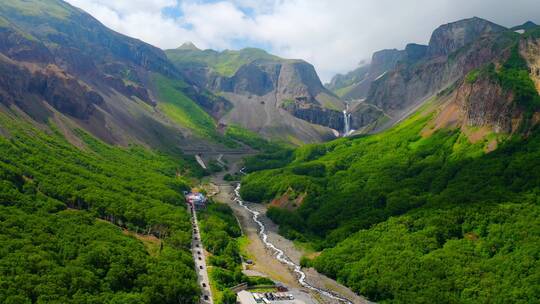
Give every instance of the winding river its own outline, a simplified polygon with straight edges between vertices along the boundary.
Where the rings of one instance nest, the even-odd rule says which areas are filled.
[[[298,276],[298,282],[304,287],[320,294],[329,298],[342,302],[343,303],[354,304],[349,300],[332,292],[318,288],[309,284],[306,280],[306,274],[302,271],[301,267],[293,262],[285,255],[284,251],[276,247],[275,245],[268,241],[268,236],[266,233],[266,227],[259,219],[260,212],[250,209],[242,200],[240,196],[240,189],[241,185],[239,183],[234,190],[235,194],[234,201],[236,202],[245,209],[251,214],[253,219],[259,227],[259,235],[261,239],[267,248],[269,248],[275,252],[275,258],[282,263],[286,264],[292,267],[294,271]]]

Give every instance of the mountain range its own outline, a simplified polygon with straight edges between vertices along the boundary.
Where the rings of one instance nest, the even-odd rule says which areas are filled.
[[[285,60],[256,49],[219,52],[209,50],[201,51],[189,45],[165,52],[138,40],[111,31],[89,15],[65,3],[57,1],[33,2],[8,1],[1,9],[2,48],[4,76],[3,83],[14,83],[16,86],[3,87],[3,104],[15,107],[24,112],[37,122],[43,122],[52,117],[58,118],[58,123],[66,124],[65,133],[76,127],[82,127],[107,142],[119,144],[140,143],[156,146],[199,147],[223,143],[220,133],[227,125],[238,125],[256,132],[268,138],[291,143],[318,142],[336,137],[334,130],[342,131],[344,103],[322,85],[312,65],[300,60]],[[30,95],[42,100],[29,104],[22,104],[20,93]]]
[[[312,65],[304,61],[283,59],[259,49],[227,51],[200,50],[189,42],[176,49],[163,51],[142,42],[111,31],[87,14],[64,3],[54,1],[47,4],[48,12],[42,4],[36,6],[15,1],[2,6],[3,67],[11,79],[4,79],[4,83],[13,82],[17,85],[3,92],[3,104],[13,104],[38,122],[61,115],[65,124],[74,124],[111,143],[127,144],[135,142],[158,146],[198,147],[228,144],[220,135],[227,126],[236,125],[255,132],[266,138],[294,144],[325,141],[341,135],[345,128],[345,108],[350,114],[350,127],[361,133],[385,129],[409,114],[431,97],[454,84],[470,71],[502,55],[505,50],[504,44],[512,43],[508,29],[476,17],[444,25],[435,30],[428,45],[409,44],[404,50],[383,50],[375,53],[370,63],[346,75],[338,75],[324,88]],[[44,97],[40,103],[24,104],[16,96],[21,93]],[[73,126],[63,128],[67,133]]]

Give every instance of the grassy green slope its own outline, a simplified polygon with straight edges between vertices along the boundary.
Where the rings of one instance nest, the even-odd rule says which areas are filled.
[[[540,231],[537,216],[540,212],[540,131],[535,129],[529,137],[516,136],[503,142],[495,152],[484,154],[485,141],[472,144],[460,130],[440,130],[427,138],[420,135],[433,113],[424,107],[419,113],[396,127],[378,135],[336,141],[322,145],[308,146],[298,149],[285,167],[251,174],[243,182],[242,194],[247,200],[260,201],[269,200],[291,188],[296,194],[309,193],[303,205],[295,212],[271,208],[267,214],[280,225],[281,233],[291,238],[309,242],[320,248],[328,248],[312,263],[316,268],[378,302],[407,303],[457,303],[534,302],[539,300],[538,285],[534,283],[540,276]]]
[[[18,15],[19,14],[31,17],[49,18],[52,17],[58,19],[64,19],[70,16],[71,7],[67,4],[63,2],[52,0],[31,1],[9,0],[4,0],[1,5],[0,12],[8,13],[12,11],[16,11]]]
[[[77,135],[84,143],[84,148],[77,148],[68,143],[52,124],[51,131],[45,132],[27,123],[22,118],[0,112],[0,252],[0,303],[177,303],[179,299],[187,303],[197,302],[199,291],[190,253],[190,218],[183,205],[181,190],[188,188],[187,179],[176,177],[177,169],[186,174],[197,174],[195,166],[181,158],[162,155],[138,147],[126,148],[111,147],[80,131]],[[163,237],[163,247],[160,253],[151,255],[140,241],[122,233],[121,226],[135,232],[148,232]]]
[[[274,60],[280,58],[269,54],[263,50],[254,48],[247,48],[240,50],[227,50],[220,52],[209,50],[175,49],[165,51],[168,57],[174,64],[183,66],[190,65],[200,65],[207,66],[215,70],[218,74],[229,77],[234,75],[241,66],[258,59],[263,59]]]
[[[215,129],[216,125],[211,116],[192,100],[181,91],[185,88],[186,84],[179,80],[173,80],[159,74],[154,74],[153,81],[157,89],[159,96],[159,100],[158,107],[174,122],[195,132],[199,135],[207,137],[211,137],[215,136]]]
[[[237,148],[241,147],[240,142],[257,150],[273,150],[278,149],[281,144],[270,142],[264,139],[254,132],[245,129],[235,125],[228,126],[224,134],[217,133],[216,124],[213,118],[191,99],[182,92],[186,84],[179,80],[173,80],[158,74],[154,74],[153,81],[159,94],[159,100],[158,107],[164,113],[175,123],[191,130],[198,136],[218,142],[232,148]]]

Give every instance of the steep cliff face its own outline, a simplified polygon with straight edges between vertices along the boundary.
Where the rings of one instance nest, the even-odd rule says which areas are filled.
[[[0,8],[0,14],[29,36],[47,45],[50,52],[54,54],[55,60],[60,61],[72,72],[85,72],[90,73],[94,72],[91,66],[84,65],[89,60],[96,67],[117,61],[126,62],[145,69],[171,75],[178,74],[173,66],[168,60],[163,51],[140,41],[117,33],[105,27],[98,21],[81,10],[75,8],[64,2],[52,0],[39,3],[35,1],[22,1],[6,0]]]
[[[374,53],[372,57],[371,61],[368,65],[362,66],[346,75],[336,75],[327,87],[343,98],[345,100],[361,100],[366,98],[370,89],[372,82],[381,77],[387,72],[395,68],[399,62],[405,60],[410,57],[412,59],[419,56],[419,53],[422,53],[421,46],[411,45],[408,51],[394,49],[382,50]]]
[[[347,83],[347,87],[334,88],[335,92],[340,92],[343,99],[348,100],[360,100],[371,105],[383,115],[387,115],[389,122],[379,127],[386,128],[410,113],[430,97],[458,81],[471,70],[482,66],[507,52],[507,48],[514,42],[518,34],[513,33],[506,28],[480,18],[475,17],[443,25],[436,29],[432,34],[429,45],[409,44],[402,50],[385,50],[375,53],[369,66],[369,70],[359,80],[347,82],[342,75],[334,83]],[[363,112],[365,108],[359,107],[357,111]]]
[[[95,109],[95,106],[103,105],[105,100],[94,90],[82,84],[72,76],[64,73],[55,66],[48,66],[46,69],[34,72],[31,77],[26,91],[31,94],[42,96],[44,100],[60,112],[81,119],[88,119]]]
[[[223,77],[219,77],[217,81],[214,82],[214,86],[210,88],[215,91],[221,91],[247,95],[250,94],[261,96],[276,90],[277,88],[281,71],[282,65],[271,62],[260,61],[244,64],[231,78]]]
[[[483,19],[476,17],[459,21],[443,25],[436,29],[433,33],[429,42],[428,55],[432,57],[439,56],[444,56],[452,53],[483,36],[489,34],[500,32],[507,30],[506,28]]]
[[[317,96],[322,93],[332,94],[326,90],[322,84],[312,65],[302,60],[289,60],[282,64],[279,77],[277,92],[284,98],[288,97],[307,96],[311,96],[317,99]],[[344,105],[336,98],[333,99],[334,105],[340,107]]]
[[[540,39],[529,36],[516,42],[508,52],[493,62],[472,71],[459,81],[455,89],[450,91],[446,103],[441,106],[439,113],[433,122],[431,132],[435,129],[447,127],[459,127],[464,128],[466,135],[468,127],[482,128],[485,135],[490,132],[501,133],[527,133],[535,127],[540,121],[540,90],[535,82],[536,72],[535,66],[540,59],[539,44]]]
[[[414,63],[426,57],[427,55],[428,50],[428,46],[424,45],[417,44],[411,43],[412,44],[407,44],[405,50],[405,61],[408,63]]]
[[[372,57],[372,61],[370,65],[370,74],[375,77],[379,77],[385,72],[394,68],[400,61],[404,59],[405,55],[406,55],[404,51],[399,50],[395,49],[388,50],[382,50],[374,53]]]
[[[530,69],[530,77],[534,82],[537,90],[540,91],[540,35],[537,37],[532,36],[522,40],[520,43],[520,53],[522,57],[526,60]],[[536,27],[537,30],[540,34],[540,27]]]
[[[341,131],[345,127],[341,112],[344,108],[344,103],[323,87],[312,65],[300,60],[282,60],[278,61],[258,60],[242,66],[235,75],[227,80],[228,87],[222,87],[222,91],[233,93],[229,96],[234,105],[235,99],[234,95],[248,96],[257,95],[260,101],[252,104],[251,106],[265,108],[269,119],[260,121],[262,124],[255,127],[264,129],[269,121],[272,129],[280,125],[291,125],[293,117],[314,124]],[[305,141],[318,141],[319,139],[295,135],[295,137]],[[319,136],[326,138],[331,134],[331,130],[327,130]],[[275,112],[286,112],[292,117],[282,116]],[[319,134],[321,129],[313,129]],[[274,106],[269,109],[266,104]],[[240,107],[231,111],[243,109]],[[303,127],[310,127],[305,123]]]
[[[472,83],[465,81],[457,90],[454,101],[457,104],[462,116],[463,123],[468,126],[481,127],[488,127],[492,129],[496,132],[505,132],[509,133],[515,131],[518,125],[514,122],[519,120],[522,112],[514,101],[514,97],[511,91],[503,89],[499,82],[494,79],[487,77],[481,77]]]
[[[364,102],[361,102],[354,105],[350,110],[350,126],[352,130],[357,130],[363,133],[368,132],[374,129],[387,118],[385,113],[379,109],[372,105],[368,104]]]
[[[509,46],[515,41],[516,36],[508,32],[500,32],[484,35],[451,53],[446,53],[464,41],[461,36],[456,41],[446,45],[448,51],[444,51],[448,56],[427,57],[413,64],[400,64],[396,68],[373,83],[366,101],[375,105],[397,120],[422,103],[426,99],[456,82],[471,70],[482,66],[507,52]],[[436,50],[442,50],[442,45],[437,45]],[[429,48],[426,54],[434,54]],[[442,38],[435,38],[436,42]],[[440,37],[440,33],[435,35]]]
[[[286,111],[299,118],[312,123],[319,125],[326,126],[335,130],[343,131],[344,127],[344,120],[343,113],[338,111],[325,108],[317,104],[311,103],[306,102],[300,98],[292,102],[288,103],[284,103],[282,106]]]
[[[279,61],[257,60],[240,67],[236,73],[230,78],[215,78],[219,80],[213,82],[213,90],[245,95],[255,95],[262,96],[272,92],[282,101],[301,97],[308,100],[313,103],[318,103],[317,96],[322,93],[328,93],[319,79],[312,65],[300,60],[283,60]],[[341,105],[340,101],[334,97],[331,101],[335,106],[340,107]]]

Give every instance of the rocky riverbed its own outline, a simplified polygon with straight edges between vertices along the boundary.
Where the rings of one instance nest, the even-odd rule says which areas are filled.
[[[264,244],[259,235],[259,226],[253,219],[253,214],[235,201],[234,186],[222,180],[223,173],[212,177],[212,182],[219,191],[215,196],[215,199],[230,206],[233,210],[245,234],[249,238],[249,243],[244,249],[254,263],[250,268],[252,272],[265,275],[274,280],[278,281],[295,290],[309,296],[311,300],[306,303],[326,303],[330,304],[347,303],[337,298],[342,298],[353,303],[369,303],[368,301],[360,297],[346,287],[312,269],[302,269],[306,276],[306,281],[308,285],[321,290],[329,291],[337,296],[328,296],[300,284],[298,280],[299,274],[294,272],[295,268],[278,261],[275,256],[276,252]],[[287,239],[277,234],[278,226],[265,216],[267,206],[260,204],[253,204],[245,201],[245,205],[251,210],[259,212],[258,220],[266,227],[267,241],[283,251],[284,255],[294,264],[299,265],[300,259],[306,252]],[[232,170],[237,166],[231,165]]]

